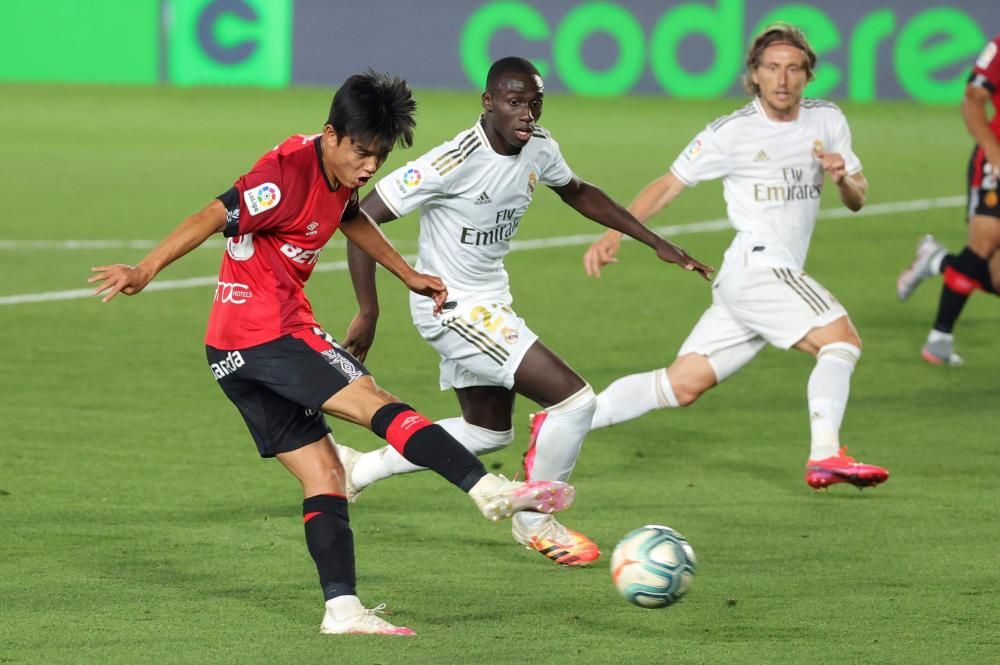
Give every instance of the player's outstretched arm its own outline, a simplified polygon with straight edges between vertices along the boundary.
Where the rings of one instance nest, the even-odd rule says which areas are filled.
[[[340,229],[356,248],[387,269],[405,284],[413,292],[433,299],[435,303],[435,314],[440,312],[447,297],[447,290],[442,280],[435,276],[416,272],[389,242],[376,223],[363,212],[359,212],[354,218],[341,222]],[[373,283],[374,274],[370,276]]]
[[[94,267],[90,270],[93,274],[87,281],[92,284],[99,283],[95,290],[95,295],[104,294],[101,302],[107,302],[120,292],[130,296],[140,292],[163,268],[202,244],[208,237],[225,229],[227,214],[224,206],[217,198],[200,211],[187,217],[145,257],[136,265],[116,264]]]
[[[649,230],[628,210],[616,203],[600,189],[575,177],[566,185],[554,189],[564,201],[585,216],[619,234],[608,233],[597,243],[605,242],[590,254],[590,265],[585,253],[584,264],[588,274],[599,276],[599,266],[608,264],[614,257],[622,234],[628,235],[654,249],[661,260],[679,265],[687,270],[696,272],[708,280],[714,269],[689,256],[683,249]],[[653,207],[657,200],[652,198],[652,191],[658,192],[665,184],[659,179],[643,190],[636,202],[643,199],[642,194],[647,194],[650,200],[643,200],[639,208],[648,218],[659,209]],[[670,197],[676,196],[679,190]]]
[[[670,172],[656,179],[643,188],[633,201],[628,210],[640,223],[645,224],[683,191],[686,186]],[[610,228],[586,250],[583,259],[586,275],[599,278],[601,267],[611,263],[617,263],[617,256],[623,234]]]

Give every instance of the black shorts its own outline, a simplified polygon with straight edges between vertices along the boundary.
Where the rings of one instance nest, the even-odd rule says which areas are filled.
[[[1000,176],[996,171],[1000,166],[993,167],[992,171],[988,170],[989,165],[985,158],[984,150],[976,145],[969,162],[967,179],[969,188],[968,203],[968,217],[979,215],[989,216],[1000,219],[1000,189],[998,183]]]
[[[236,405],[246,423],[262,457],[272,457],[280,453],[292,451],[318,440],[330,432],[320,408],[330,397],[357,379],[370,373],[363,364],[337,344],[333,338],[318,327],[311,330],[285,336],[257,346],[238,350],[221,350],[206,345],[206,353],[210,369],[228,398]]]

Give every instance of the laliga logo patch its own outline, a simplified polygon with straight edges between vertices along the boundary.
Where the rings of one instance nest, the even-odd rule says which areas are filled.
[[[414,188],[420,185],[422,181],[422,174],[417,168],[409,168],[403,175],[402,182],[409,188]]]
[[[248,210],[251,216],[255,216],[260,213],[273,208],[280,202],[281,195],[280,190],[274,183],[267,182],[251,190],[245,191],[243,195]]]
[[[683,154],[688,161],[694,160],[702,150],[703,144],[701,140],[696,138],[688,145]]]

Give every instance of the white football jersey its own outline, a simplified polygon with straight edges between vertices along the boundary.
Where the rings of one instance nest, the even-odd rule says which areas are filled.
[[[856,174],[862,170],[861,162],[852,150],[850,129],[841,110],[831,102],[803,98],[797,120],[787,122],[774,121],[767,117],[758,98],[743,108],[712,122],[692,141],[671,166],[671,171],[686,185],[693,186],[702,181],[722,178],[728,218],[738,233],[725,254],[719,280],[725,274],[727,266],[744,265],[803,268],[814,228],[825,178],[817,152],[838,153],[843,156],[848,174]]]
[[[382,178],[376,185],[376,190],[389,209],[399,217],[420,208],[419,258],[416,269],[442,277],[451,294],[459,297],[468,292],[506,292],[510,284],[503,260],[538,184],[558,187],[566,184],[574,177],[556,142],[546,130],[536,126],[533,136],[517,155],[505,156],[494,152],[478,120],[474,126]]]

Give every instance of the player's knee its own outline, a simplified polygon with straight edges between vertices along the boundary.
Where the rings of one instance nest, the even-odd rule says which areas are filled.
[[[860,339],[858,344],[842,341],[835,342],[827,344],[820,348],[817,354],[817,360],[827,359],[836,360],[847,364],[853,369],[860,358],[862,351],[860,347]]]
[[[686,407],[696,402],[701,395],[718,383],[720,374],[720,363],[723,368],[727,365],[726,354],[715,354],[711,357],[692,354],[681,358],[667,370],[667,378],[678,407]]]
[[[551,406],[546,409],[549,417],[579,419],[590,423],[597,406],[597,398],[593,389],[588,383],[583,388],[557,404]]]
[[[678,406],[683,407],[691,406],[710,386],[705,386],[695,382],[682,379],[679,381],[671,381]]]
[[[460,436],[454,437],[464,444],[473,444],[476,449],[471,449],[477,456],[505,448],[513,442],[515,435],[514,428],[501,431],[481,427],[465,422],[464,429],[465,440]]]

